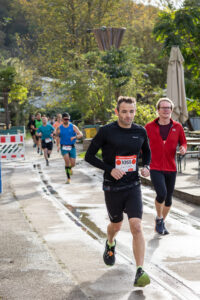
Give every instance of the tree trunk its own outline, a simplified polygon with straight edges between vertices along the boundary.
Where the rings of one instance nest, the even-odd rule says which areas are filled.
[[[4,92],[3,93],[4,100],[5,112],[5,117],[6,129],[9,129],[9,124],[10,122],[9,117],[8,102],[8,92],[6,91]]]
[[[115,92],[115,97],[116,101],[117,101],[120,95],[120,89],[116,89]]]

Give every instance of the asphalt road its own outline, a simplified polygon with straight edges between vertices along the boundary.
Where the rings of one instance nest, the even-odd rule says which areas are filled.
[[[11,205],[18,205],[35,234],[34,241],[40,248],[45,245],[43,256],[39,256],[40,267],[36,258],[34,280],[40,280],[44,287],[35,294],[35,287],[30,285],[24,287],[18,277],[12,278],[6,270],[0,272],[0,279],[5,278],[5,271],[9,280],[0,280],[0,295],[5,299],[120,299],[168,299],[200,299],[200,207],[186,203],[180,199],[173,199],[173,208],[167,220],[166,224],[170,234],[166,236],[159,236],[154,231],[154,220],[155,216],[154,203],[155,193],[150,187],[142,187],[144,207],[143,225],[146,243],[145,269],[151,277],[151,284],[143,289],[136,289],[132,286],[135,273],[135,265],[131,247],[132,243],[126,216],[125,215],[122,230],[117,237],[117,261],[115,267],[109,268],[103,264],[102,257],[105,241],[108,219],[105,207],[103,193],[101,188],[102,172],[90,166],[82,160],[78,159],[70,185],[65,185],[66,177],[62,158],[55,150],[50,160],[50,166],[46,168],[44,159],[32,147],[29,141],[26,146],[26,160],[19,162],[9,162],[3,163],[3,177],[9,179],[4,185],[4,193],[1,197],[5,208],[11,203],[4,198],[15,198]],[[46,284],[37,272],[41,267],[45,268],[47,262],[51,270],[51,281],[46,277]],[[2,246],[0,268],[5,260],[5,247],[11,247],[8,239],[8,245]],[[18,292],[15,296],[7,291],[13,281]],[[51,292],[50,285],[53,277],[59,284]],[[18,267],[13,264],[17,274]],[[20,248],[17,244],[16,249],[20,252]],[[31,246],[24,244],[25,248]],[[29,289],[28,297],[26,296]]]

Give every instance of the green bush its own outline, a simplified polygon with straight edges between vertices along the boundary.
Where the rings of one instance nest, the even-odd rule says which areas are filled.
[[[137,108],[135,117],[134,122],[140,125],[144,126],[149,122],[153,121],[157,116],[155,107],[151,105],[147,104],[143,104],[137,103]]]
[[[102,159],[102,150],[101,149],[97,152],[96,156],[100,159]],[[79,153],[78,157],[79,155],[79,159],[80,158],[84,159],[86,152],[86,151]]]
[[[147,104],[143,104],[137,103],[137,105],[136,114],[134,119],[134,123],[136,123],[140,125],[144,126],[149,122],[153,121],[157,116],[155,107],[153,105]],[[119,118],[113,113],[108,123],[115,121]]]

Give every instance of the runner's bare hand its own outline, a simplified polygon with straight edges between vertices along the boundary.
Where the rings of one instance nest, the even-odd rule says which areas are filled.
[[[114,168],[113,170],[112,168],[111,175],[111,176],[117,180],[121,179],[125,174],[126,176],[126,173],[118,169]]]
[[[147,177],[151,174],[150,173],[148,169],[144,167],[144,168],[141,169],[141,174],[143,177]]]
[[[180,146],[179,149],[180,154],[183,155],[186,153],[186,150],[184,146]]]

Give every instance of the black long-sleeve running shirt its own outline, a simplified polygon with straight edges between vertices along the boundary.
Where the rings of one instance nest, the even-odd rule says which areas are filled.
[[[87,151],[85,156],[85,160],[92,165],[100,169],[104,170],[104,185],[117,186],[122,186],[131,184],[134,181],[139,181],[138,166],[138,159],[141,151],[142,153],[142,159],[143,165],[149,165],[151,157],[150,149],[147,135],[146,131],[143,127],[136,124],[132,124],[131,128],[123,128],[119,126],[117,121],[100,128],[97,134],[93,139]],[[110,174],[116,163],[116,156],[131,156],[133,155],[137,155],[136,170],[134,171],[128,172],[119,180],[114,179]],[[97,153],[99,149],[102,149],[102,160],[96,157],[96,153]]]

